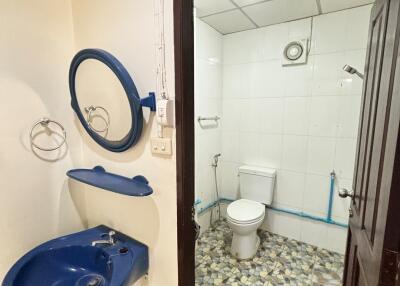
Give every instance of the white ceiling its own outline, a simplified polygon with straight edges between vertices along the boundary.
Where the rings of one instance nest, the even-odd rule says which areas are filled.
[[[270,25],[294,20],[355,7],[372,3],[375,0],[194,0],[197,16],[223,34],[227,34]]]

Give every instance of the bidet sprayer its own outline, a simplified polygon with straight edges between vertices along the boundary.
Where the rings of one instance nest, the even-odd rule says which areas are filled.
[[[219,166],[218,165],[219,158],[221,155],[219,152],[217,155],[216,153],[213,157],[213,162],[212,166],[215,167]]]

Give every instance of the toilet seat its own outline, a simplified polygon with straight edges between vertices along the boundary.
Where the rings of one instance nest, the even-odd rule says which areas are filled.
[[[250,224],[258,222],[264,218],[265,212],[265,206],[261,203],[245,199],[241,199],[230,203],[227,209],[227,213],[228,219],[234,223],[239,224]]]

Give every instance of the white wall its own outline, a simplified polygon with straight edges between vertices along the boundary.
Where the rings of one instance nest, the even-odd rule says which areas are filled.
[[[366,50],[369,18],[371,6],[362,7],[314,17],[310,56],[306,65],[282,67],[281,62],[283,47],[291,40],[311,37],[311,18],[223,36],[223,83],[222,166],[222,197],[236,199],[239,194],[237,168],[243,164],[276,168],[278,171],[274,202],[274,206],[303,211],[313,215],[326,217],[329,189],[329,174],[334,169],[338,177],[336,187],[350,187],[352,181],[362,84],[361,80],[342,71],[342,67],[347,63],[363,71]],[[265,227],[274,232],[323,247],[343,252],[345,243],[346,230],[341,228],[268,211]],[[333,219],[339,222],[347,223],[348,215],[348,201],[341,200],[335,195]]]
[[[68,75],[69,62],[74,52],[71,8],[69,1],[38,0],[33,2],[28,0],[11,1],[0,0],[0,120],[1,124],[0,155],[0,246],[0,281],[15,261],[25,253],[37,245],[54,237],[81,230],[83,225],[70,194],[65,173],[74,165],[81,165],[81,140],[73,122],[73,115],[64,107],[69,106]],[[68,149],[64,146],[61,152],[40,153],[36,149],[36,155],[30,148],[29,133],[32,125],[40,118],[47,116],[62,123],[66,129],[68,138]],[[48,143],[45,136],[40,136],[41,143]]]
[[[149,109],[144,109],[144,128],[141,139],[135,147],[123,153],[112,153],[100,147],[80,128],[84,143],[83,148],[84,160],[83,167],[93,167],[101,164],[106,170],[130,177],[141,174],[148,179],[155,192],[151,196],[143,198],[129,197],[89,187],[85,190],[86,202],[79,210],[89,227],[104,224],[123,232],[148,245],[150,250],[150,279],[141,281],[139,285],[177,285],[177,243],[176,196],[176,168],[175,153],[171,158],[151,155],[150,138],[157,136],[157,131],[154,113],[150,114]],[[115,55],[127,69],[133,78],[141,96],[146,96],[148,92],[156,90],[156,55],[155,8],[154,3],[160,1],[121,0],[117,2],[104,0],[73,0],[73,9],[76,50],[91,47],[104,49]],[[173,20],[172,1],[165,1],[165,28],[167,77],[169,93],[174,98]],[[170,129],[165,132],[173,141],[173,150],[175,150],[175,131]],[[76,125],[80,127],[80,123],[75,119]]]
[[[199,19],[195,17],[195,117],[202,116],[221,116],[222,110],[222,35]],[[196,207],[198,211],[207,206],[216,200],[214,170],[211,165],[214,154],[221,153],[221,126],[212,121],[204,121],[201,125],[195,119],[195,181],[196,199],[200,200],[201,204]],[[198,218],[203,230],[208,229],[209,218],[207,214]]]
[[[0,155],[0,228],[2,232],[0,242],[3,246],[0,252],[0,280],[15,261],[22,255],[38,244],[58,236],[101,224],[113,227],[147,244],[150,249],[150,271],[148,279],[140,281],[137,285],[177,285],[176,190],[175,155],[168,157],[153,156],[150,151],[150,136],[156,136],[155,117],[148,111],[144,111],[145,123],[142,138],[134,148],[126,152],[118,154],[106,151],[93,142],[83,129],[70,108],[70,97],[68,87],[68,71],[70,62],[75,53],[82,48],[102,48],[108,50],[120,59],[134,79],[141,96],[156,90],[156,51],[155,14],[157,10],[152,1],[122,0],[117,2],[66,0],[59,1],[41,0],[33,2],[28,0],[12,1],[0,0],[0,92],[2,103],[0,113],[1,126]],[[65,174],[70,168],[85,167],[89,168],[102,164],[107,170],[130,177],[140,174],[146,176],[154,190],[154,194],[146,198],[134,198],[115,194],[83,185],[67,179]],[[62,152],[40,153],[35,154],[29,149],[29,131],[34,122],[45,115],[61,122],[66,128],[68,139],[68,148],[63,148]],[[173,22],[172,1],[165,1],[165,29],[168,87],[170,95],[174,96]],[[171,138],[175,149],[175,136],[173,128],[164,133]]]

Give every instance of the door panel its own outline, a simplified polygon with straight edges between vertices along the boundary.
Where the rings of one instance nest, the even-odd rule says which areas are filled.
[[[361,209],[361,204],[365,194],[364,189],[362,188],[364,180],[364,173],[363,171],[365,167],[367,155],[366,150],[366,145],[370,142],[365,138],[369,138],[370,115],[372,110],[374,95],[376,99],[376,93],[374,93],[376,80],[374,79],[377,77],[376,73],[377,69],[381,64],[382,59],[378,57],[379,45],[383,45],[382,41],[380,42],[382,35],[381,31],[382,29],[382,18],[380,17],[375,20],[377,21],[372,21],[370,29],[371,30],[370,34],[369,45],[367,56],[365,81],[364,86],[366,86],[364,94],[364,98],[362,106],[361,119],[360,126],[361,126],[358,138],[359,140],[359,151],[357,155],[358,168],[355,173],[355,179],[354,181],[359,188],[354,188],[356,195],[356,210],[358,214]],[[382,15],[380,12],[378,16]]]
[[[375,204],[377,198],[375,193],[378,189],[376,185],[377,172],[375,162],[373,162],[372,157],[379,158],[381,154],[379,148],[384,143],[378,138],[380,131],[377,127],[381,122],[377,116],[377,112],[379,104],[382,100],[379,87],[380,87],[382,67],[382,63],[383,59],[382,54],[384,47],[384,17],[383,12],[381,9],[376,17],[378,17],[375,25],[373,25],[373,33],[377,35],[377,43],[375,51],[377,52],[370,56],[376,59],[372,59],[375,63],[374,68],[369,75],[371,79],[367,83],[372,82],[370,91],[367,88],[367,92],[371,93],[371,102],[369,112],[364,114],[368,122],[366,125],[366,134],[367,147],[365,153],[363,168],[363,180],[360,187],[362,196],[360,200],[361,205],[365,199],[365,204],[363,220],[363,227],[371,243],[373,245],[375,228],[374,219],[377,210],[374,208],[370,210],[371,204]]]
[[[343,285],[364,285],[368,286],[385,285],[379,278],[385,269],[385,263],[382,263],[382,258],[385,248],[385,237],[390,233],[386,226],[392,188],[393,170],[398,139],[398,128],[400,120],[400,115],[398,111],[400,104],[398,92],[394,93],[394,83],[398,84],[394,79],[397,74],[396,67],[396,62],[398,50],[399,0],[378,0],[374,5],[371,15],[369,39],[367,53],[360,121],[353,188],[354,192],[352,199],[350,224]]]
[[[388,98],[387,93],[380,93],[380,87],[382,72],[382,66],[384,45],[385,27],[383,22],[387,22],[383,14],[385,9],[381,9],[378,14],[377,23],[378,42],[377,65],[374,71],[374,79],[372,89],[372,98],[371,111],[369,115],[369,120],[367,144],[367,160],[365,161],[364,178],[362,187],[365,200],[365,204],[363,222],[363,226],[372,246],[374,242],[376,221],[376,217],[378,212],[379,192],[380,188],[378,180],[380,181],[383,155],[385,143],[384,137],[384,132],[387,126],[387,122],[386,118],[388,115],[386,111],[387,102]]]

